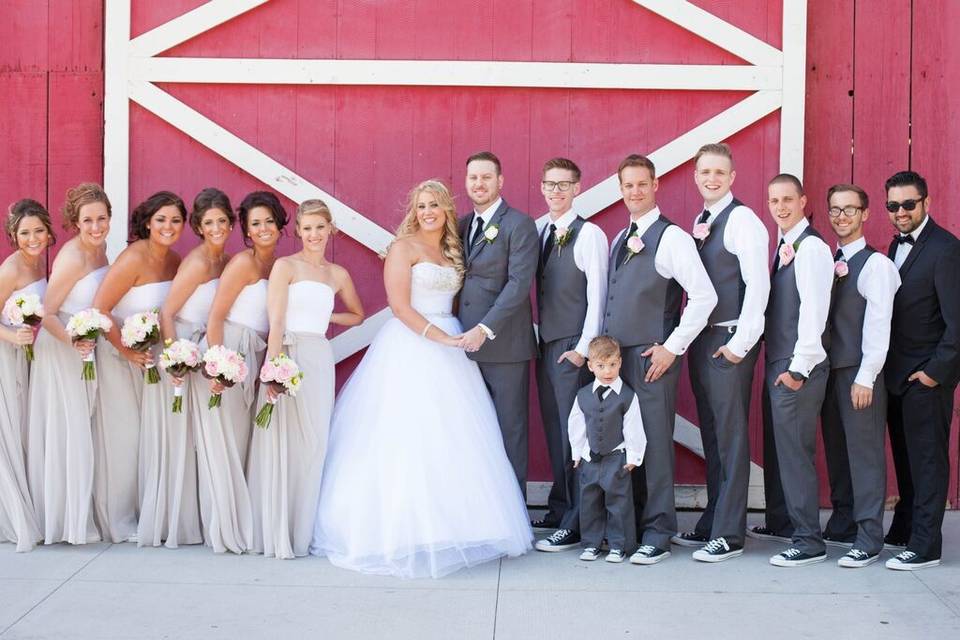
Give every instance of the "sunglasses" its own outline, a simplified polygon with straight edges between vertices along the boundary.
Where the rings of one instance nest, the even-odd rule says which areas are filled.
[[[908,212],[915,210],[917,206],[923,202],[925,198],[921,198],[919,199],[907,199],[901,202],[889,201],[886,204],[886,209],[891,213],[897,213],[901,207]]]

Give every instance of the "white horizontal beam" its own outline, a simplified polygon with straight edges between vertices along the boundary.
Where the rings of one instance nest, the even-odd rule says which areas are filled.
[[[236,59],[226,58],[134,57],[130,61],[135,77],[149,82],[312,85],[443,86],[550,88],[584,89],[722,90],[781,90],[782,70],[778,66],[633,64],[477,61],[366,60]]]
[[[693,4],[683,0],[632,0],[637,4],[653,12],[717,46],[754,65],[767,66],[783,66],[783,55],[781,51],[765,42]]]
[[[172,48],[210,29],[226,22],[268,1],[269,0],[210,0],[205,3],[129,41],[131,55],[141,57],[150,57]]]

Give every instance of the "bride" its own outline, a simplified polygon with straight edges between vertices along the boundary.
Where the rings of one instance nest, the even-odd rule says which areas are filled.
[[[412,577],[436,577],[506,555],[517,556],[530,550],[532,537],[525,505],[503,447],[494,407],[478,368],[457,346],[462,328],[450,310],[461,285],[465,267],[452,196],[441,182],[430,180],[417,185],[410,193],[408,211],[387,254],[383,278],[393,316],[381,329],[335,404],[311,553],[327,556],[334,565],[367,573]]]

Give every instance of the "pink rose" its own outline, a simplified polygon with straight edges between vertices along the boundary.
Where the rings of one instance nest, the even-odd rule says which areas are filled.
[[[642,240],[639,236],[634,235],[630,237],[627,241],[627,247],[630,252],[634,254],[641,252],[645,246]]]
[[[696,239],[701,241],[706,239],[710,232],[710,226],[706,223],[699,223],[694,226],[692,235]]]
[[[780,266],[783,267],[787,266],[795,257],[795,251],[792,244],[785,243],[780,246],[779,252],[780,262]]]
[[[837,260],[834,267],[835,277],[842,278],[848,275],[849,271],[848,264],[843,260]]]
[[[205,365],[205,370],[208,375],[215,377],[218,375],[218,364],[214,361],[208,361]]]

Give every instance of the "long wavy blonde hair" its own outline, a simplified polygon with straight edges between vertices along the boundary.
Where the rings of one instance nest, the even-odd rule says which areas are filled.
[[[448,189],[440,180],[431,179],[422,182],[415,186],[409,193],[407,201],[406,213],[396,232],[397,239],[414,235],[421,229],[417,216],[417,203],[421,193],[428,192],[434,196],[445,214],[445,223],[440,243],[441,253],[446,260],[452,263],[462,280],[465,272],[465,264],[462,244],[458,232],[456,211],[453,197]]]

